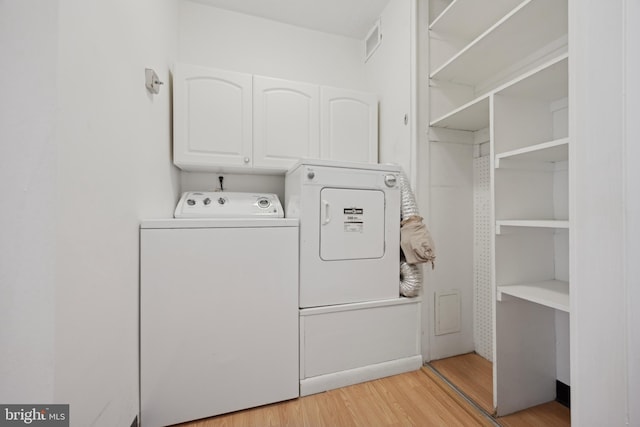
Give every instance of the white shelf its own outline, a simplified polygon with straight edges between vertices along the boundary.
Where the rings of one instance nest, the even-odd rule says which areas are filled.
[[[540,282],[520,284],[503,285],[497,287],[497,295],[498,301],[502,301],[504,295],[508,295],[522,299],[566,312],[570,312],[569,293],[569,282],[554,280]]]
[[[446,114],[430,123],[431,127],[436,127],[469,131],[475,131],[489,127],[490,118],[489,109],[490,108],[489,95],[485,95],[470,102]]]
[[[451,111],[432,121],[429,126],[435,127],[469,131],[476,131],[488,127],[490,119],[489,113],[490,103],[489,99],[492,93],[501,95],[526,97],[553,101],[568,96],[568,55],[564,54],[537,67],[514,80]],[[551,145],[562,145],[568,143],[568,139],[562,139],[545,143]],[[559,148],[557,152],[559,157],[563,157],[561,153],[566,153],[566,148]],[[531,151],[541,150],[545,149],[544,144],[540,144],[539,148],[532,147]],[[567,160],[569,154],[565,154],[563,159],[541,161],[554,161]],[[534,155],[522,160],[536,160]],[[508,157],[506,152],[502,157]]]
[[[496,220],[496,234],[502,234],[502,227],[517,227],[538,228],[561,229],[569,229],[569,220]]]
[[[542,143],[519,149],[513,150],[498,154],[496,154],[495,161],[495,168],[499,168],[501,160],[533,161],[534,162],[556,162],[568,160],[568,150],[569,138],[562,138]]]
[[[551,102],[568,96],[568,54],[564,53],[512,81],[507,83],[494,91],[499,95],[543,100]]]
[[[445,63],[431,73],[429,78],[474,86],[486,80],[523,59],[531,53],[536,51],[567,34],[567,13],[566,2],[555,0],[526,0],[483,33]]]
[[[469,41],[474,39],[523,1],[521,0],[514,0],[492,1],[484,2],[476,0],[453,0],[445,10],[437,17],[433,21],[429,27],[430,30],[437,33],[450,35]]]

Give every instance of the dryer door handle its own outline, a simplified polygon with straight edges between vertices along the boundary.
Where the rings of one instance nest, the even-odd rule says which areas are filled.
[[[321,210],[322,220],[322,225],[326,225],[331,221],[330,210],[330,205],[328,201],[324,200],[322,200],[322,206]]]

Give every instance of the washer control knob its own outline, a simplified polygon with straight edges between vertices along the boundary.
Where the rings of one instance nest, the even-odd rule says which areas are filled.
[[[190,206],[194,206],[196,203],[196,201],[192,199],[187,199],[187,204]]]
[[[271,204],[270,201],[266,198],[260,198],[257,203],[260,208],[269,208]]]
[[[386,175],[384,179],[385,185],[388,187],[395,187],[397,183],[397,177],[394,175],[388,174],[390,175]]]
[[[307,172],[307,177],[309,180],[313,180],[315,176],[315,172],[311,170]]]
[[[204,205],[209,205],[211,203],[211,199],[208,197],[203,200]]]

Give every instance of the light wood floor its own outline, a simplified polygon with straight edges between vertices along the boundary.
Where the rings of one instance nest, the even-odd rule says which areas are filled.
[[[550,402],[510,415],[497,418],[499,424],[504,427],[537,427],[541,426],[550,427],[561,427],[570,426],[570,410],[566,407],[556,401]]]
[[[492,363],[474,353],[471,353],[430,362],[430,365],[487,413],[493,413]],[[497,418],[497,422],[503,427],[563,427],[570,426],[570,410],[557,402],[550,402],[510,415]]]
[[[180,425],[184,427],[265,427],[269,426],[316,427],[337,427],[360,426],[366,427],[387,426],[441,426],[445,427],[462,426],[494,426],[495,424],[462,398],[428,368],[416,371],[325,392],[292,400]]]
[[[552,402],[514,414],[494,420],[471,404],[428,367],[424,367],[420,370],[300,398],[183,424],[179,427],[268,427],[279,426],[302,427],[348,427],[355,426],[372,427],[393,426],[448,427],[453,426],[554,427],[570,426],[570,410],[556,402]],[[488,413],[492,413],[492,364],[474,353],[433,362],[432,366],[437,367],[439,373]]]

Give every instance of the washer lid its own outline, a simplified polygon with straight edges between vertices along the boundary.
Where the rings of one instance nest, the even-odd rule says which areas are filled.
[[[270,193],[215,192],[184,192],[174,212],[174,218],[283,218],[284,214],[278,195]]]

